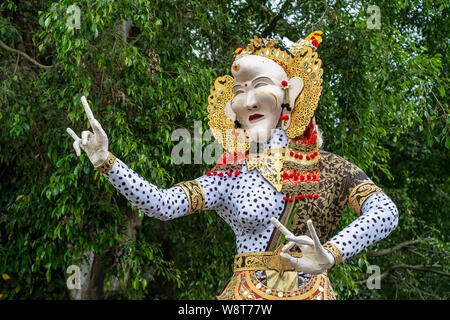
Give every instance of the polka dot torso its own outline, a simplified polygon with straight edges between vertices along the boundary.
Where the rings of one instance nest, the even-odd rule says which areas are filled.
[[[216,203],[221,204],[213,208],[230,226],[236,235],[236,242],[239,253],[265,251],[274,227],[270,220],[271,217],[279,218],[284,209],[285,203],[283,199],[283,194],[276,191],[262,176],[257,170],[247,171],[245,164],[239,176],[225,177],[214,177],[212,182],[212,177],[195,179],[201,183],[205,193],[220,191],[221,199]]]

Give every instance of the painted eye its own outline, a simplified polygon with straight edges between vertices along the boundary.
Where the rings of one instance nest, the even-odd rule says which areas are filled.
[[[257,88],[267,85],[267,84],[263,82],[261,82],[257,83],[254,87],[255,88]]]
[[[234,94],[237,95],[245,92],[242,90],[237,90],[237,92],[236,90]]]

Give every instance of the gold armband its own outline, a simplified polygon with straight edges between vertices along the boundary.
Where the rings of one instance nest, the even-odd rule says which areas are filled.
[[[327,250],[334,256],[335,262],[335,266],[336,266],[342,263],[342,253],[340,249],[335,245],[329,242],[325,242],[327,243],[323,244],[323,248]]]
[[[101,165],[95,168],[98,170],[102,173],[105,174],[110,171],[113,167],[116,161],[116,158],[110,151],[109,154],[105,162]]]
[[[354,209],[357,214],[360,215],[361,208],[364,202],[372,195],[378,193],[384,193],[381,188],[377,186],[371,181],[366,181],[353,188],[349,195],[348,202],[350,207]]]
[[[191,181],[187,181],[176,184],[175,186],[181,187],[186,194],[188,201],[188,206],[189,206],[187,214],[191,214],[195,212],[200,211],[205,208],[205,197],[201,186],[199,182],[193,180]]]

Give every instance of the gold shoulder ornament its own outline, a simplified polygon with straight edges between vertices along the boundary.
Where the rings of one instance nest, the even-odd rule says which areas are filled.
[[[361,208],[366,200],[372,195],[378,193],[384,193],[382,189],[374,184],[371,180],[365,181],[354,187],[350,193],[348,200],[349,206],[354,209],[357,214],[360,215]]]

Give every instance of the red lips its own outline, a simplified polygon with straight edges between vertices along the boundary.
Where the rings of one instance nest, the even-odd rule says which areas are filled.
[[[257,119],[258,119],[264,116],[265,115],[258,114],[254,114],[249,116],[249,121],[251,121]]]

